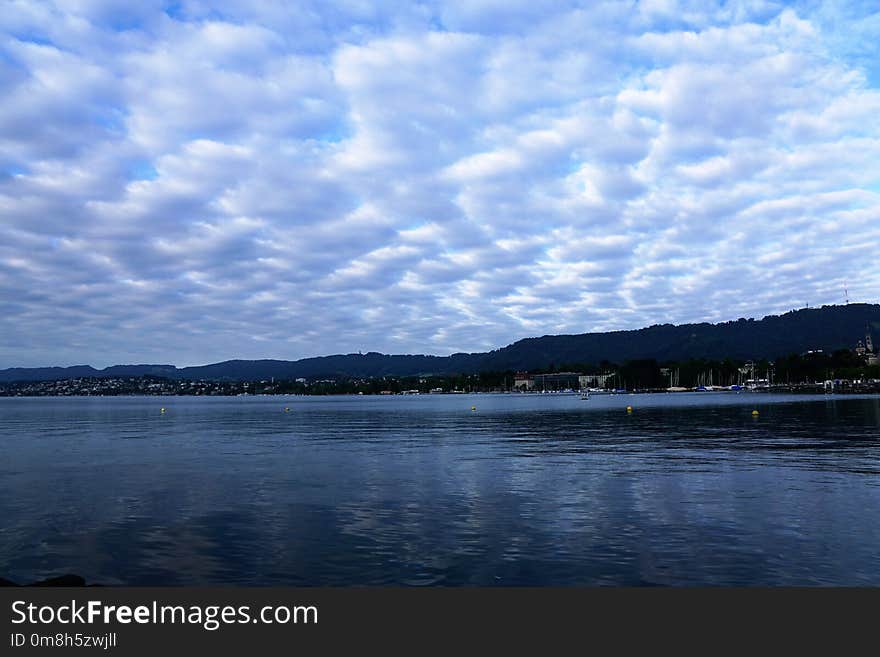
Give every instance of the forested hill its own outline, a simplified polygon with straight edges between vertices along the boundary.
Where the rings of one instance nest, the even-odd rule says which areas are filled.
[[[716,324],[657,325],[637,330],[528,338],[489,353],[455,354],[448,356],[361,354],[334,355],[293,361],[273,360],[232,360],[203,366],[180,368],[170,365],[119,365],[100,370],[88,366],[33,368],[13,368],[0,371],[0,381],[32,381],[84,377],[134,376],[149,375],[187,379],[232,380],[257,380],[351,376],[356,377],[407,376],[423,374],[471,373],[480,371],[531,370],[571,364],[599,364],[603,361],[618,363],[636,359],[655,359],[662,362],[702,358],[762,359],[819,349],[827,351],[853,348],[858,340],[864,339],[866,326],[870,326],[875,342],[880,342],[880,304],[850,304],[794,311],[757,320],[743,319]]]
[[[769,359],[810,350],[852,349],[858,340],[864,340],[866,325],[871,327],[875,343],[880,337],[880,304],[850,304],[797,310],[780,315],[771,315],[760,320],[744,319],[716,324],[707,323],[678,325],[664,324],[631,331],[549,336],[525,339],[486,355],[482,362],[484,368],[497,370],[542,368],[549,364],[576,363],[598,363],[603,360],[619,363],[629,360],[649,358],[661,361],[675,361],[704,358],[711,359]]]

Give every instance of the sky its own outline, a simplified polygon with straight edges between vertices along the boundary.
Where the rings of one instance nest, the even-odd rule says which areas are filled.
[[[825,304],[880,301],[880,8],[874,0],[850,2],[461,0],[424,2],[69,0],[42,2],[3,0],[0,32],[0,367],[134,363],[203,364],[233,358],[295,358],[362,351],[439,354],[490,350],[529,336],[639,328],[653,324],[735,320]]]

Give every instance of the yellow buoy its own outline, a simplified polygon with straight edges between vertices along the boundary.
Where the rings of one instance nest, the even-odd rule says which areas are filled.
[[[759,411],[757,410],[753,410],[751,414],[753,415],[751,416],[757,416],[759,415]]]
[[[166,410],[163,406],[160,410],[160,413],[164,414],[166,411]]]
[[[628,406],[627,405],[626,410],[630,414],[633,410],[632,406]]]
[[[475,405],[474,407],[473,405],[471,408],[472,411],[475,411],[476,409]]]

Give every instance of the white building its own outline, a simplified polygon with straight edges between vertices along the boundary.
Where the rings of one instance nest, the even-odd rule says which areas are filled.
[[[605,374],[584,375],[578,376],[579,384],[581,389],[594,388],[605,388],[607,381],[615,376],[615,373],[603,373]]]

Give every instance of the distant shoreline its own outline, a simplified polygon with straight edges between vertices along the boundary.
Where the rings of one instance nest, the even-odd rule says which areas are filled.
[[[121,394],[0,394],[0,399],[44,398],[73,399],[104,398],[208,398],[222,399],[271,397],[278,398],[325,397],[377,397],[381,398],[394,397],[477,395],[543,397],[577,397],[585,394],[579,391],[451,391],[432,393],[409,392],[381,393],[306,393],[210,394],[206,395],[184,394],[147,394],[143,393]],[[821,385],[801,386],[783,386],[753,390],[749,389],[735,390],[724,389],[712,390],[672,390],[656,389],[644,390],[594,391],[590,392],[590,396],[603,397],[655,394],[671,395],[694,394],[707,396],[725,394],[755,394],[759,395],[774,394],[792,394],[836,396],[865,395],[880,395],[880,383],[862,387],[854,387],[831,390],[824,390]]]

